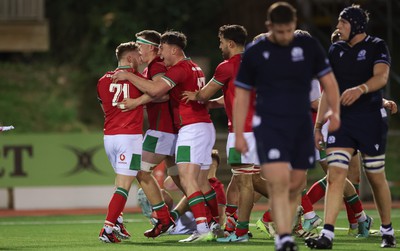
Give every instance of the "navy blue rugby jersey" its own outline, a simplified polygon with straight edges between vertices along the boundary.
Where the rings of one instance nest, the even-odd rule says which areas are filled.
[[[332,44],[329,50],[328,56],[339,86],[341,95],[345,90],[359,85],[364,83],[373,76],[373,69],[376,63],[383,63],[390,66],[391,61],[389,52],[385,42],[379,38],[370,36],[366,36],[364,40],[351,47],[346,42],[342,41]],[[382,90],[378,90],[378,91],[365,94],[360,96],[360,98],[350,106],[342,106],[340,111],[344,114],[353,114],[366,113],[379,110],[382,106]]]
[[[242,60],[235,83],[236,86],[249,90],[255,88],[257,93],[256,104],[256,110],[258,115],[296,116],[306,114],[310,112],[310,102],[309,95],[312,79],[316,77],[321,77],[332,71],[325,53],[319,42],[313,38],[305,36],[296,36],[292,42],[287,46],[281,46],[273,43],[265,38],[258,40],[247,47],[243,55]]]

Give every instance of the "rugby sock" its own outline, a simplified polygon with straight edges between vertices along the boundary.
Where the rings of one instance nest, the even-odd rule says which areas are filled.
[[[237,211],[238,207],[237,205],[230,204],[226,204],[226,208],[225,212],[226,216],[233,216],[236,211]]]
[[[114,225],[124,208],[126,203],[129,192],[126,190],[120,187],[118,187],[115,191],[112,197],[108,207],[108,213],[107,211],[106,221]]]
[[[160,220],[161,224],[166,225],[171,221],[171,219],[168,206],[166,204],[163,200],[161,203],[154,205],[152,205],[152,207],[156,214],[158,219]]]
[[[244,222],[242,222],[238,221],[237,223],[235,232],[238,237],[242,236],[248,233],[249,227],[249,223],[248,221]]]
[[[360,189],[359,191],[360,184],[358,183],[353,183],[353,185],[355,189],[357,194],[360,195]]]
[[[358,222],[361,222],[366,220],[366,216],[361,203],[357,194],[355,194],[351,196],[345,198],[346,201],[349,205],[354,213],[354,215]]]
[[[213,219],[210,208],[207,204],[206,202],[205,207],[206,215],[208,224],[211,224],[212,219]]]
[[[324,224],[323,230],[321,231],[321,235],[323,235],[332,241],[334,238],[334,226],[329,224]]]
[[[275,242],[276,250],[278,250],[282,248],[282,245],[286,242],[294,242],[294,241],[293,237],[289,234],[284,234],[277,236],[279,238],[275,238]]]
[[[304,189],[302,193],[301,204],[301,205],[303,208],[303,214],[313,211],[313,207],[311,202],[307,194],[307,189]]]
[[[350,205],[346,200],[345,198],[344,201],[346,208],[347,216],[350,226],[355,226],[357,224],[357,220],[355,216],[355,214],[352,209]],[[355,228],[353,227],[352,227],[353,229]]]
[[[382,235],[392,235],[393,237],[394,233],[394,229],[392,227],[392,223],[391,223],[387,225],[382,224],[380,227],[381,236]]]
[[[270,208],[266,211],[265,211],[264,215],[263,213],[262,221],[266,223],[267,222],[273,222],[273,220],[271,214],[271,210]]]
[[[324,178],[313,184],[309,190],[308,189],[307,195],[311,203],[314,204],[319,201],[319,200],[325,196],[325,192],[327,184],[326,181],[326,177],[324,177]]]
[[[170,213],[171,217],[174,221],[178,221],[177,220],[180,216],[179,212],[177,210],[172,210]]]
[[[219,219],[218,204],[215,190],[211,188],[212,189],[204,194],[205,200],[209,209],[210,209],[212,217],[213,217],[216,222],[219,222]]]
[[[200,233],[204,233],[209,231],[209,227],[208,227],[205,208],[205,204],[204,197],[201,191],[197,191],[187,197],[189,205],[189,206],[193,214],[196,221],[197,227],[197,231]]]

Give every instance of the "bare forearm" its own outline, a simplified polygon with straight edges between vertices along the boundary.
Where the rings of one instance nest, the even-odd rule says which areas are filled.
[[[250,91],[241,88],[237,88],[236,91],[235,99],[234,103],[233,112],[234,116],[233,117],[234,130],[235,134],[242,134],[244,131],[244,126],[246,117],[248,112],[250,100]]]

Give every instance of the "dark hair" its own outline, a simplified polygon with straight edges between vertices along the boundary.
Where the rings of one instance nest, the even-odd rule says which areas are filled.
[[[297,17],[296,16],[296,10],[293,6],[286,2],[276,2],[269,7],[267,13],[267,20],[272,23],[275,24],[285,24],[290,23],[294,21],[296,21]]]
[[[237,44],[240,45],[244,46],[246,41],[247,36],[247,32],[245,28],[243,26],[239,25],[224,25],[219,28],[219,36],[229,40],[231,40]]]
[[[310,33],[308,31],[299,29],[297,29],[294,31],[294,35],[297,36],[303,36],[312,37]]]
[[[125,42],[127,43],[122,43],[117,47],[115,51],[117,60],[120,61],[122,57],[125,53],[133,51],[138,50],[138,45],[134,42]]]
[[[187,44],[187,39],[185,35],[181,32],[175,31],[170,30],[165,32],[161,35],[161,39],[160,42],[161,44],[165,43],[171,45],[175,45],[181,48],[182,50],[185,49],[185,48]]]
[[[142,37],[151,42],[158,44],[160,44],[161,34],[158,32],[154,30],[144,30],[135,34],[135,37]]]

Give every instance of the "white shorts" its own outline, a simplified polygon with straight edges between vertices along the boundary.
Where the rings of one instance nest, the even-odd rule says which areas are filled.
[[[201,166],[201,170],[208,170],[212,162],[211,154],[216,138],[214,125],[211,123],[197,123],[184,126],[179,130],[178,137],[176,145],[175,157],[176,163],[192,163],[197,164]]]
[[[316,161],[324,161],[326,158],[326,153],[324,149],[323,152],[325,153],[319,153],[321,152],[317,149],[315,149],[315,153]],[[329,119],[323,126],[321,130],[322,136],[323,134],[324,142],[326,142],[328,133],[329,121]]]
[[[143,142],[143,151],[146,151],[158,154],[164,155],[173,156],[175,151],[177,136],[177,134],[168,133],[149,129],[149,130],[146,131]]]
[[[259,166],[260,165],[257,153],[256,142],[256,140],[253,132],[245,132],[244,134],[249,150],[248,152],[244,154],[240,154],[235,148],[235,134],[233,133],[229,133],[228,136],[226,148],[227,158],[228,164],[230,165],[253,164],[257,166]]]
[[[119,174],[129,176],[136,176],[138,171],[141,165],[142,143],[143,136],[140,134],[136,134],[132,135],[128,134],[124,134],[122,135],[104,135],[104,144],[106,153],[109,160],[116,174]]]

